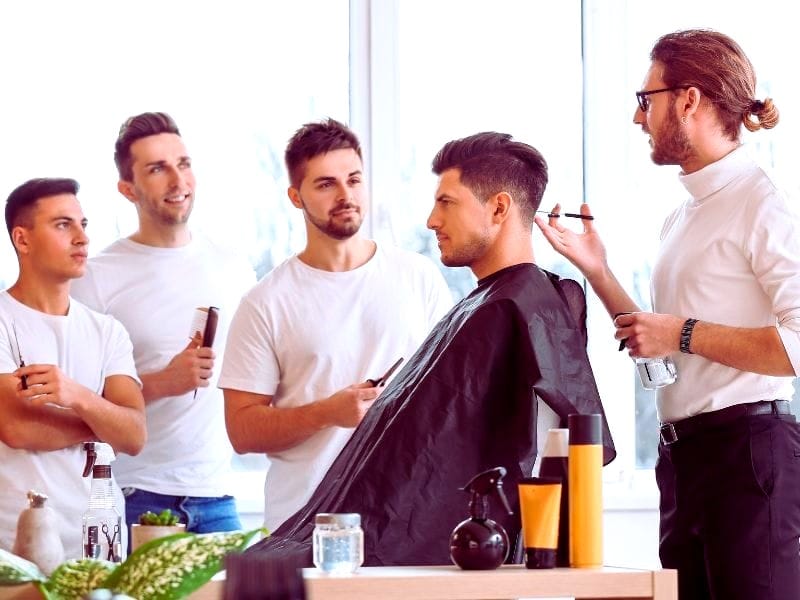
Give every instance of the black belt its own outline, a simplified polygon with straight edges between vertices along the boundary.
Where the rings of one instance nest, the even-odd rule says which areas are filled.
[[[675,422],[668,422],[660,424],[660,440],[665,445],[671,445],[679,440],[706,430],[727,424],[741,417],[763,415],[785,415],[791,413],[788,400],[769,400],[735,405],[711,412],[703,413]]]

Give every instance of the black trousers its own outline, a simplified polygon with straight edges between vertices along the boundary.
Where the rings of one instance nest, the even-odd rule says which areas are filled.
[[[743,416],[723,426],[697,432],[668,446],[660,445],[656,473],[660,494],[660,558],[664,568],[678,568],[679,600],[800,600],[800,428],[792,415]]]

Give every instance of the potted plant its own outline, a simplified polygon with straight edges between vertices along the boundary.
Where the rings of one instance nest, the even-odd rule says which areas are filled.
[[[205,584],[222,568],[225,554],[243,551],[257,534],[268,534],[263,528],[257,530],[202,534],[181,533],[160,538],[144,544],[119,565],[102,560],[90,558],[68,560],[55,569],[49,577],[43,574],[35,564],[0,548],[0,586],[33,586],[43,600],[82,600],[86,598],[108,598],[113,593],[119,599],[128,597],[140,600],[181,600]],[[19,597],[29,598],[37,593],[33,590],[24,590]]]
[[[185,531],[186,525],[179,522],[179,516],[168,508],[159,513],[148,511],[139,515],[138,524],[131,524],[131,548],[134,552],[141,545],[151,540],[177,533],[181,533]]]

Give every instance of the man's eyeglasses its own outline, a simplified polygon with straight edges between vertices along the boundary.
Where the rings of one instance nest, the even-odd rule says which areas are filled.
[[[673,86],[675,87],[670,87],[653,90],[637,91],[636,96],[640,108],[644,113],[648,110],[650,103],[648,96],[659,93],[681,89],[682,91],[689,88],[686,86]]]

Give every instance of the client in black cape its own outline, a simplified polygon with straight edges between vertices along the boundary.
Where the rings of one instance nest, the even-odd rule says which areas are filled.
[[[469,495],[460,489],[477,473],[500,465],[507,469],[503,487],[515,515],[507,515],[498,506],[490,513],[515,540],[520,530],[517,483],[532,472],[537,450],[537,396],[552,408],[565,426],[570,413],[604,413],[585,349],[585,338],[562,296],[557,277],[542,270],[531,261],[505,265],[480,279],[475,290],[460,302],[439,322],[420,348],[375,402],[308,502],[269,537],[250,549],[310,567],[314,515],[323,512],[360,512],[365,536],[365,565],[424,565],[449,564],[449,537],[454,527],[467,516]],[[478,144],[521,144],[499,134],[477,134]],[[604,416],[604,464],[616,456]],[[444,264],[456,264],[446,259],[445,243],[440,243]]]

